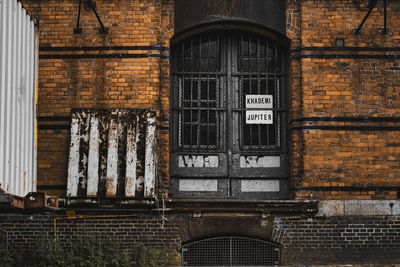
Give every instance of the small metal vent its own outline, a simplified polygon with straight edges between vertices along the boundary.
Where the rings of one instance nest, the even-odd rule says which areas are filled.
[[[154,198],[155,182],[155,140],[156,119],[155,112],[143,110],[117,109],[115,110],[77,110],[72,112],[71,127],[71,141],[69,159],[67,197],[114,197],[137,198]]]
[[[184,266],[272,266],[279,265],[280,261],[280,250],[279,245],[269,242],[261,240],[241,237],[218,237],[203,240],[184,245],[182,247],[182,262]]]

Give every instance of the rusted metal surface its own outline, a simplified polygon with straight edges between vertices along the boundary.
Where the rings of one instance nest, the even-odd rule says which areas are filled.
[[[231,213],[261,213],[265,216],[281,215],[290,216],[313,217],[318,213],[318,201],[312,200],[308,201],[296,200],[241,200],[211,199],[169,199],[166,203],[166,209],[170,212],[172,211],[208,213],[218,213],[222,214]]]
[[[200,24],[221,21],[243,21],[255,23],[269,28],[285,35],[286,31],[286,1],[280,0],[250,0],[180,0],[175,0],[175,33],[181,32],[187,29]]]
[[[58,197],[56,196],[49,196],[44,193],[40,192],[32,192],[28,194],[27,194],[25,198],[25,208],[28,209],[44,209],[42,208],[48,209],[52,209],[56,210],[58,207]]]
[[[71,139],[68,174],[67,197],[83,199],[88,198],[113,198],[117,197],[141,199],[154,197],[155,189],[156,165],[156,120],[154,111],[125,109],[105,110],[80,110],[72,111],[71,128]]]
[[[15,196],[11,194],[0,194],[0,208],[4,208],[7,209],[12,208],[16,208],[21,209],[25,207],[25,198],[23,197]]]
[[[36,87],[37,52],[35,23],[29,16],[18,0],[2,0],[0,4],[0,180],[3,190],[14,195],[25,196],[28,192],[36,190],[36,158],[35,135],[36,99],[35,95]]]
[[[57,196],[49,196],[44,193],[40,192],[30,192],[24,197],[14,195],[10,194],[0,194],[0,209],[38,209],[53,210],[57,210],[59,201]]]

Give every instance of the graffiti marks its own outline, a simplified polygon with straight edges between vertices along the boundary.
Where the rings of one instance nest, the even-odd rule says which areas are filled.
[[[241,156],[240,159],[240,167],[243,168],[256,168],[265,167],[269,168],[280,167],[280,157],[278,156]]]
[[[188,155],[179,155],[178,158],[178,165],[179,167],[183,167],[194,168],[192,167],[201,168],[217,168],[219,165],[219,160],[218,156],[206,156],[200,155],[202,156]]]

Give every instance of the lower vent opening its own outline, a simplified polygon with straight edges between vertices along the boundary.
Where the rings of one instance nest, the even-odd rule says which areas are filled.
[[[250,238],[240,237],[228,237],[219,237],[206,239],[186,244],[182,246],[182,262],[183,266],[275,266],[280,264],[280,249],[279,245],[267,241]]]

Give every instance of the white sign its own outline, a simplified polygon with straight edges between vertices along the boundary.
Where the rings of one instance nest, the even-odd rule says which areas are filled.
[[[246,108],[251,108],[264,109],[273,108],[273,99],[272,95],[246,95]]]
[[[273,111],[257,111],[259,110],[249,111],[250,110],[246,111],[246,124],[273,124]]]
[[[278,192],[280,191],[279,187],[279,180],[241,180],[241,191],[244,192]]]

